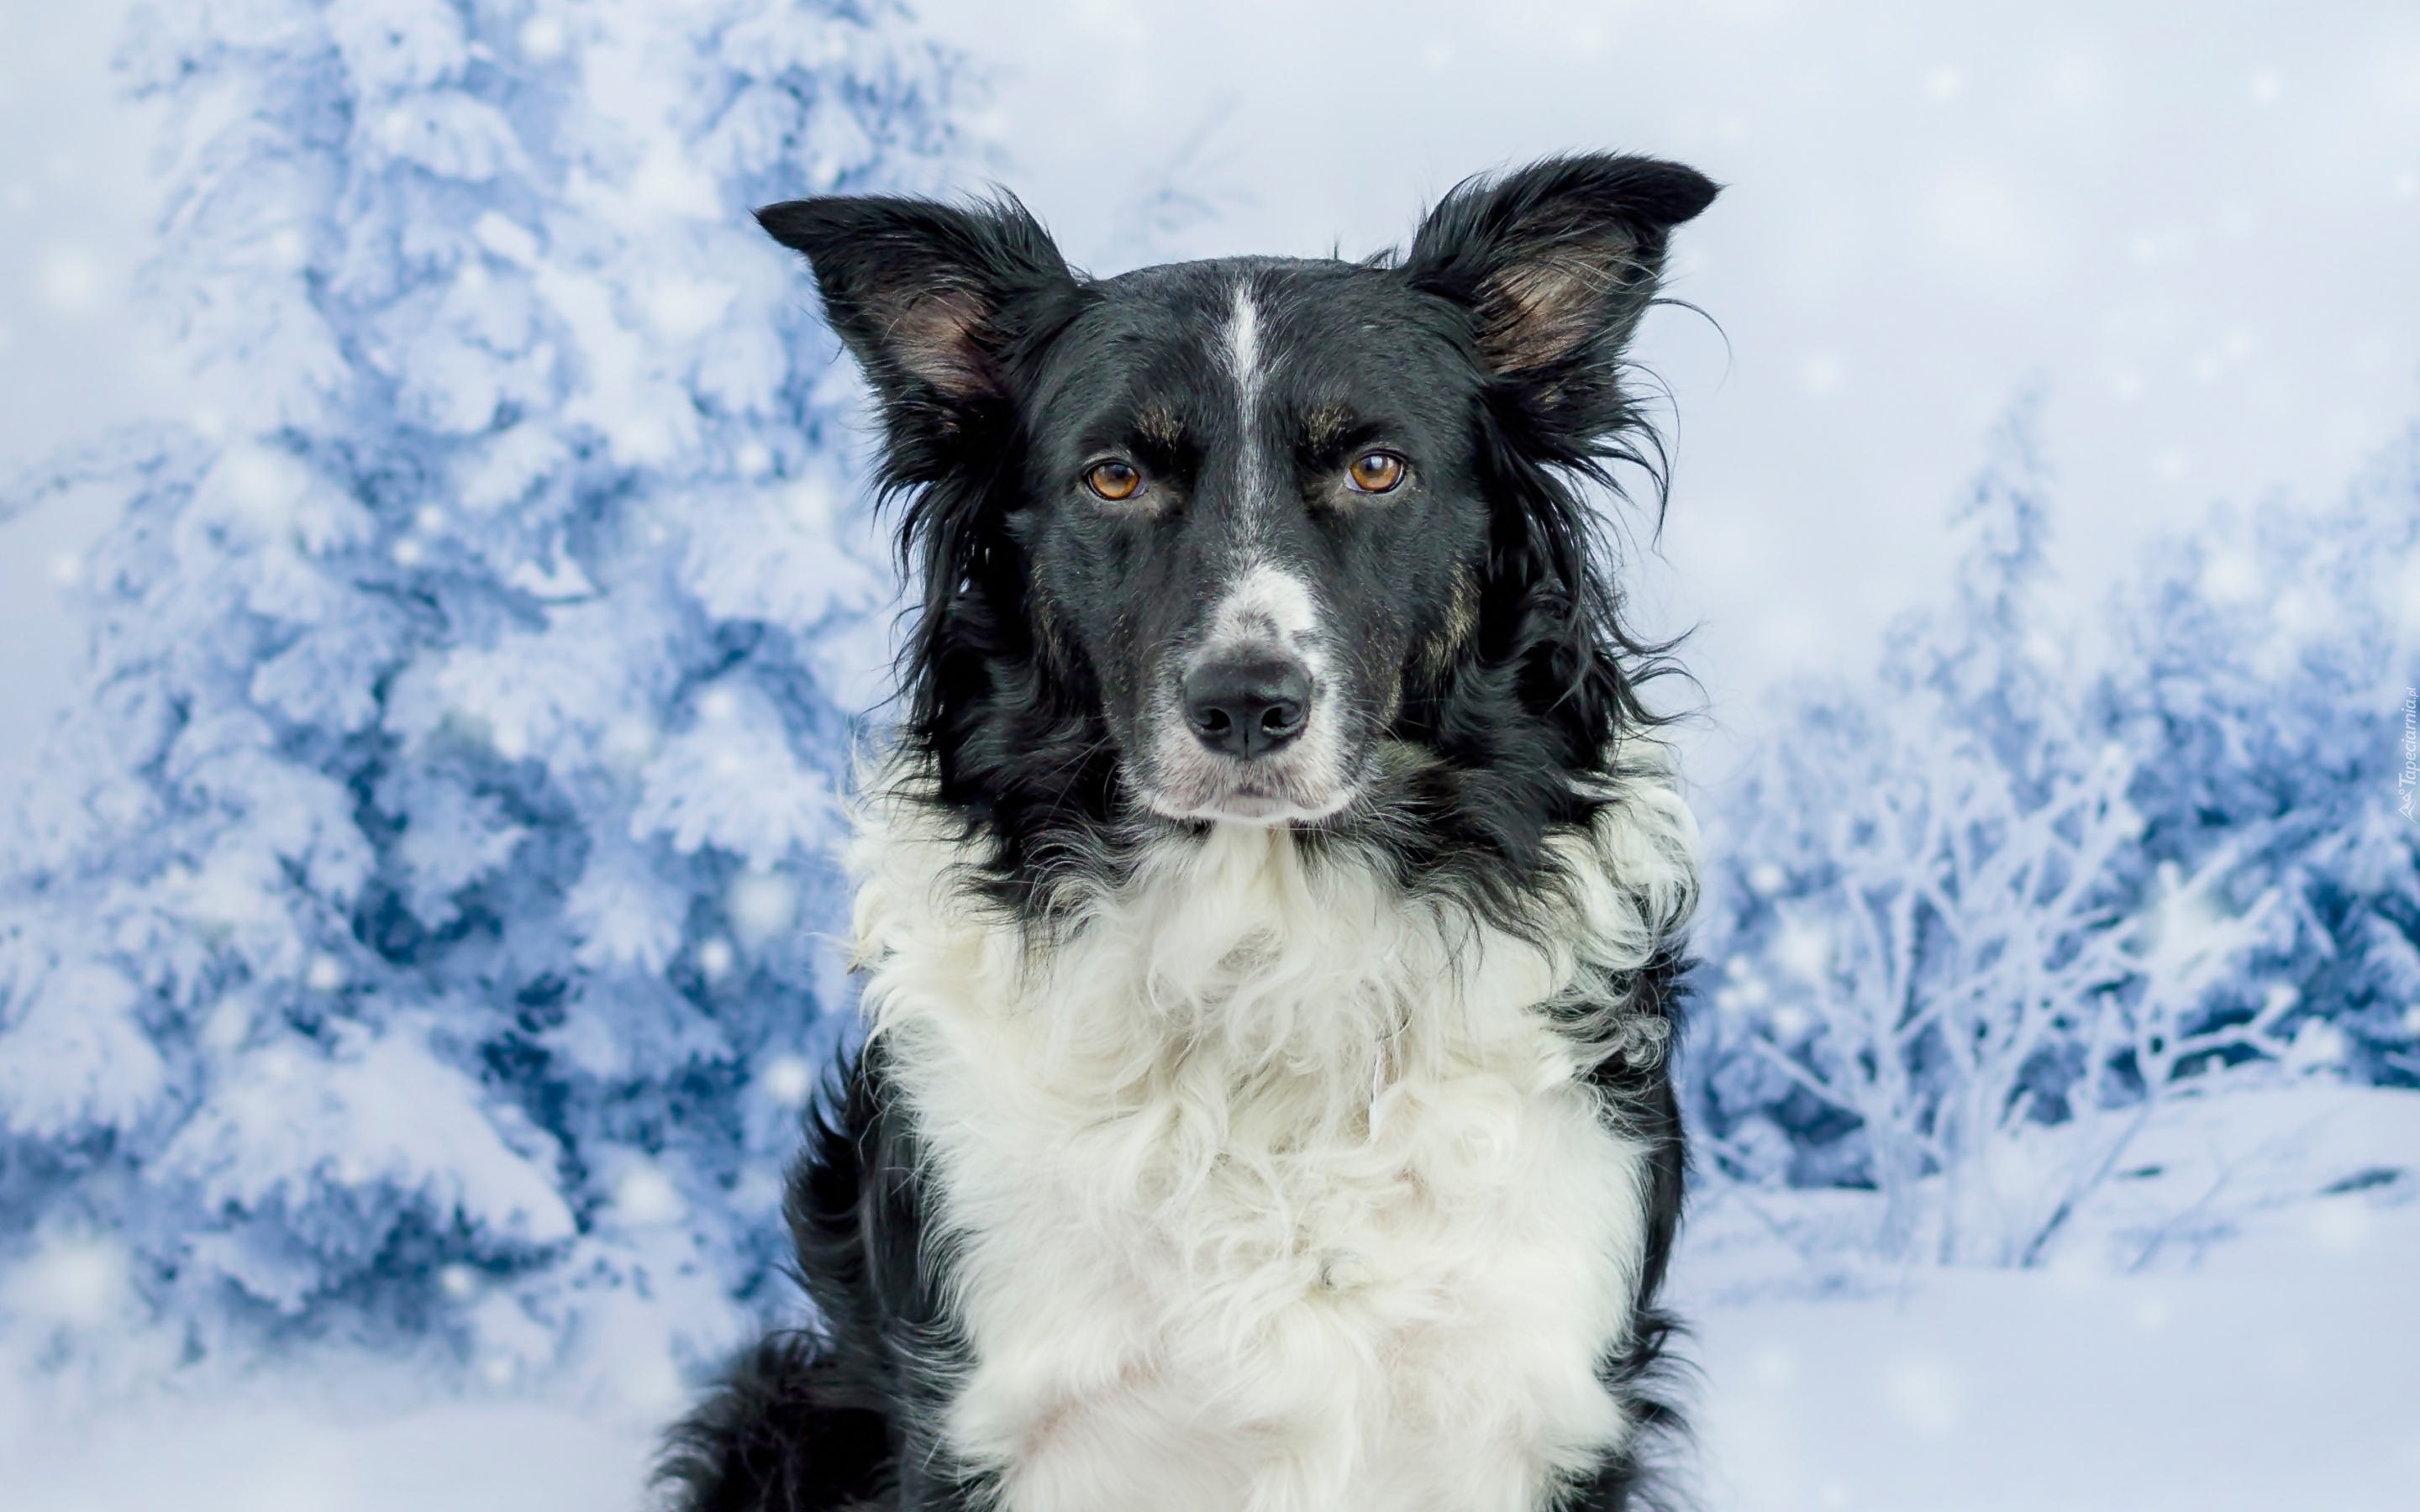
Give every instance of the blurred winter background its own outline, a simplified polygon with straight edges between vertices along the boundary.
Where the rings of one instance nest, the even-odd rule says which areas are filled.
[[[1867,5],[1345,4],[769,0],[205,0],[137,9],[102,3],[0,9],[0,1466],[23,1512],[169,1504],[276,1512],[637,1507],[648,1431],[753,1319],[787,1315],[772,1200],[798,1112],[849,1009],[831,947],[843,753],[880,683],[892,589],[861,504],[857,387],[747,207],[815,191],[1015,186],[1092,270],[1222,252],[1373,252],[1460,175],[1572,146],[1654,150],[1700,164],[1730,188],[1681,239],[1673,290],[1643,343],[1674,400],[1675,501],[1662,538],[1627,515],[1631,582],[1650,624],[1688,628],[1705,711],[1687,739],[1713,872],[1689,1082],[1701,1183],[1677,1285],[1699,1326],[1702,1496],[1715,1509],[2408,1507],[2420,1452],[2420,901],[2411,692],[2420,659],[2420,12],[2401,4]]]

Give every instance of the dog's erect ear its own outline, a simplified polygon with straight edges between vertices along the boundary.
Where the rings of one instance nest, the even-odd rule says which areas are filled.
[[[1427,216],[1403,266],[1416,285],[1468,306],[1476,316],[1481,351],[1493,371],[1504,378],[1532,377],[1554,386],[1616,358],[1655,291],[1671,227],[1699,215],[1718,193],[1715,183],[1687,166],[1654,159],[1597,155],[1548,160],[1493,181],[1476,177],[1458,186]]]
[[[951,415],[1005,396],[1005,364],[1021,336],[1077,291],[1073,277],[1046,230],[1013,198],[968,209],[915,198],[832,197],[777,204],[759,210],[756,219],[774,239],[806,255],[813,267],[830,322],[861,364],[898,427],[926,416],[953,429]]]

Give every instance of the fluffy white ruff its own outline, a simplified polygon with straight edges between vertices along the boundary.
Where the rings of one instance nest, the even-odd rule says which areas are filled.
[[[1625,1335],[1643,1242],[1643,1161],[1581,1076],[1607,1046],[1658,1055],[1661,1022],[1603,1011],[1584,1037],[1551,1017],[1551,1005],[1603,1000],[1606,974],[1639,968],[1685,915],[1694,888],[1693,824],[1659,765],[1632,773],[1593,831],[1559,839],[1570,896],[1537,899],[1543,949],[1388,886],[1369,866],[1311,862],[1288,830],[1229,824],[1156,844],[1128,884],[1084,900],[1070,926],[1040,944],[967,893],[964,853],[927,809],[878,789],[861,818],[856,924],[869,1020],[927,1152],[953,1290],[974,1356],[944,1427],[951,1450],[994,1473],[1013,1512],[1529,1512],[1621,1443],[1629,1427],[1594,1370]]]

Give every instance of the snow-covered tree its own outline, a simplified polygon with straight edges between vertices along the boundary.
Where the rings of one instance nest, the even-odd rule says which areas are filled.
[[[1885,1253],[2001,1265],[2038,1261],[2157,1106],[2319,1054],[2323,1044],[2293,1034],[2318,951],[2294,945],[2305,897],[2278,857],[2330,856],[2354,842],[2331,820],[2363,809],[2341,766],[2313,779],[2326,791],[2207,815],[2191,844],[2176,838],[2176,782],[2235,785],[2242,750],[2215,736],[2194,751],[2152,717],[2141,679],[2228,646],[2176,609],[2120,620],[2142,636],[2118,657],[2133,681],[2097,678],[2059,623],[2045,576],[2046,493],[2027,406],[1997,437],[1997,455],[1954,517],[1970,539],[1950,606],[1900,622],[1878,677],[1805,697],[1790,710],[1748,777],[1717,803],[1710,848],[1718,860],[1705,951],[1715,973],[1693,1062],[1716,1166],[1749,1180],[1873,1186],[1885,1199],[1878,1244]],[[2376,594],[2346,612],[2371,625],[2363,678],[2316,680],[2303,688],[2313,744],[2372,695],[2381,671]],[[2373,894],[2410,895],[2409,840],[2363,852]],[[2300,558],[2275,563],[2281,580],[2329,593]],[[2246,672],[2238,689],[2286,693],[2275,670]]]
[[[121,60],[137,91],[167,101],[168,217],[151,284],[210,400],[194,424],[112,438],[55,461],[10,501],[78,488],[123,512],[87,565],[87,688],[23,796],[0,896],[0,1275],[24,1326],[60,1329],[155,1318],[188,1354],[296,1334],[437,1340],[496,1379],[583,1358],[652,1361],[644,1394],[732,1327],[779,1257],[775,1183],[844,999],[830,845],[865,670],[879,661],[890,579],[854,484],[853,388],[789,258],[754,229],[751,207],[814,192],[929,188],[953,151],[954,66],[881,1],[215,0],[139,14]]]
[[[2143,848],[2156,863],[2190,870],[2222,850],[2238,849],[2290,911],[2290,926],[2248,962],[2225,1011],[2242,1020],[2285,998],[2281,1030],[2295,1037],[2299,1062],[2335,1065],[2359,1081],[2420,1088],[2420,802],[2415,802],[2414,685],[2420,685],[2420,432],[2414,432],[2360,480],[2335,508],[2310,513],[2273,502],[2249,513],[2220,509],[2195,532],[2158,543],[2113,610],[2115,653],[2096,704],[2106,729],[2144,752],[2131,795],[2148,824]]]

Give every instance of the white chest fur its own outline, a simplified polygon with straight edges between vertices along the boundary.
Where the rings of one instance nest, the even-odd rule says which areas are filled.
[[[876,802],[860,847],[859,949],[868,970],[866,1009],[930,1159],[958,1308],[974,1356],[945,1428],[954,1453],[996,1473],[1012,1512],[1527,1512],[1622,1440],[1627,1425],[1594,1370],[1625,1332],[1642,1241],[1641,1155],[1612,1128],[1582,1074],[1587,1055],[1543,1010],[1637,964],[1687,903],[1690,834],[1685,810],[1656,783],[1567,846],[1580,882],[1539,948],[1400,894],[1359,867],[1311,868],[1286,832],[1219,825],[1206,841],[1172,842],[1053,949],[1029,953],[1015,928],[969,904],[951,880],[963,854],[919,825],[912,807]]]

